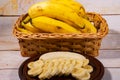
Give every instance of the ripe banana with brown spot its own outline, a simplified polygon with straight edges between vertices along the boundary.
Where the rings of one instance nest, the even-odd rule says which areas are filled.
[[[50,1],[55,3],[64,5],[71,8],[72,9],[80,16],[86,18],[87,17],[86,14],[85,10],[82,4],[78,2],[75,0],[50,0]]]
[[[61,21],[56,20],[45,16],[39,16],[41,17],[33,18],[32,21],[32,25],[33,25],[37,28],[46,32],[50,32],[59,33],[80,33],[80,31],[79,31],[73,27]]]
[[[83,29],[79,29],[82,31],[80,32],[87,33],[97,33],[97,30],[94,25],[87,20],[85,19],[83,19],[83,21],[85,24],[84,23],[85,28]]]

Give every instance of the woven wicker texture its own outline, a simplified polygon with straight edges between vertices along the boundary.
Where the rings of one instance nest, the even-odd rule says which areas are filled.
[[[95,57],[99,55],[99,51],[101,43],[101,41],[103,38],[108,32],[108,27],[107,23],[105,19],[101,17],[101,15],[94,13],[87,13],[89,20],[90,21],[92,22],[97,29],[98,32],[96,34],[90,33],[73,34],[72,32],[72,34],[68,33],[70,34],[64,33],[37,33],[29,34],[25,34],[17,30],[17,27],[21,27],[20,24],[22,20],[27,16],[25,15],[21,15],[16,22],[13,29],[13,33],[17,38],[19,41],[20,48],[22,56],[26,56],[30,57],[38,54],[42,54],[47,52],[58,51],[66,51],[77,52],[87,54],[92,56]]]

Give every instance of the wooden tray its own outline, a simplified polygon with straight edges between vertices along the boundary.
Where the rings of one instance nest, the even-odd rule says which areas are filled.
[[[102,63],[98,60],[95,58],[85,54],[81,54],[84,56],[88,59],[89,59],[90,63],[89,64],[93,67],[94,71],[91,73],[91,77],[90,80],[101,80],[104,74],[104,67]],[[43,54],[39,54],[39,55],[32,57],[23,62],[19,68],[19,73],[18,71],[20,79],[21,80],[39,80],[39,78],[35,77],[31,77],[27,74],[28,68],[27,66],[29,62],[34,61],[39,59],[39,57]],[[48,80],[75,80],[77,80],[70,75],[68,76],[64,76],[58,77],[60,76],[55,76]],[[47,80],[49,79],[45,79]]]

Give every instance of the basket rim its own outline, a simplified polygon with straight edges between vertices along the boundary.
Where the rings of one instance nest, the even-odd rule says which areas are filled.
[[[93,12],[87,12],[88,15],[96,15],[100,18],[101,22],[105,25],[102,27],[106,27],[105,28],[104,32],[90,33],[61,33],[63,34],[59,33],[37,33],[25,34],[17,30],[16,27],[20,25],[17,25],[22,21],[25,16],[29,14],[28,13],[20,15],[20,16],[16,22],[13,27],[13,34],[16,38],[21,39],[55,39],[53,38],[58,39],[70,39],[68,38],[77,39],[93,39],[104,38],[102,37],[106,36],[106,33],[107,35],[109,30],[108,25],[106,21],[100,14]]]

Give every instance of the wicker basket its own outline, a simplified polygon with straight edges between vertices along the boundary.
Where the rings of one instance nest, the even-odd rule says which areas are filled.
[[[35,55],[44,53],[48,52],[57,51],[69,51],[82,53],[90,55],[94,57],[98,56],[102,38],[108,33],[108,26],[104,18],[101,17],[101,15],[94,13],[87,13],[88,16],[90,21],[92,22],[97,29],[98,32],[95,34],[89,33],[75,34],[71,33],[73,34],[68,33],[70,34],[62,33],[37,33],[29,34],[25,34],[19,31],[18,31],[16,27],[21,27],[20,24],[20,22],[27,16],[25,15],[21,15],[18,19],[14,26],[13,30],[13,34],[16,36],[19,41],[20,48],[22,56],[26,56],[30,57]]]

